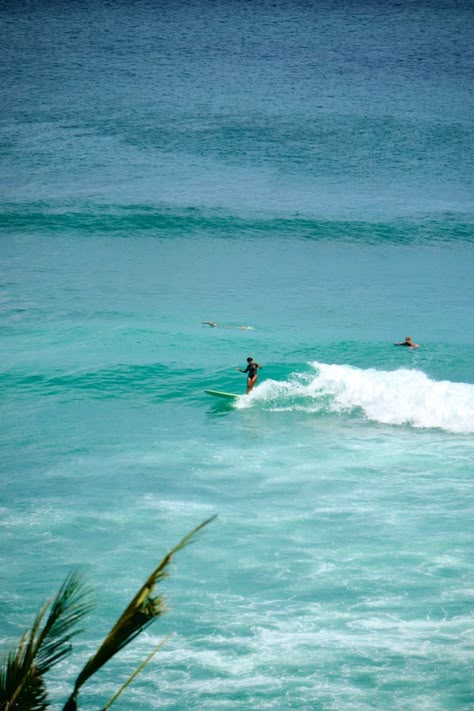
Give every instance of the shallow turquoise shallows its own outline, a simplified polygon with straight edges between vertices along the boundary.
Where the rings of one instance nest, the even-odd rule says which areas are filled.
[[[161,557],[192,528],[215,513],[219,516],[177,558],[163,587],[169,611],[82,688],[80,709],[98,710],[162,637],[171,637],[113,707],[121,711],[470,711],[474,708],[473,653],[474,551],[474,212],[472,7],[466,2],[282,2],[166,2],[136,1],[55,3],[22,0],[2,9],[0,220],[0,447],[0,653],[6,652],[74,567],[95,587],[96,606],[71,655],[47,679],[53,708],[60,710],[82,665]],[[231,402],[210,396],[205,389],[245,394],[247,356],[262,365],[253,393]],[[409,334],[419,347],[394,346]]]

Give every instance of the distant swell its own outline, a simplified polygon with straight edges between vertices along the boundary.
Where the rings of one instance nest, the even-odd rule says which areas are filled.
[[[418,370],[401,369],[393,371],[362,369],[346,365],[335,365],[313,362],[314,374],[295,374],[290,380],[283,382],[268,380],[261,384],[252,397],[258,402],[262,401],[277,410],[298,410],[313,412],[347,413],[361,411],[370,420],[384,424],[401,425],[406,424],[418,428],[436,428],[455,433],[474,433],[474,385],[447,381],[434,381]]]
[[[375,221],[326,219],[293,214],[284,217],[265,214],[238,215],[221,210],[163,205],[109,205],[88,203],[71,205],[59,205],[42,202],[30,203],[12,203],[0,205],[0,230],[7,234],[25,234],[106,235],[127,237],[140,235],[155,236],[165,238],[198,236],[236,238],[265,237],[330,241],[334,240],[370,244],[388,243],[403,244],[458,242],[474,243],[474,227],[471,216],[451,213],[431,215],[423,215],[386,222]]]

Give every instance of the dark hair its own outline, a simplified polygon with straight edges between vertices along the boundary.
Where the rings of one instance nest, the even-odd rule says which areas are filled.
[[[247,362],[249,362],[253,360],[253,358],[252,357],[248,357],[247,360]]]

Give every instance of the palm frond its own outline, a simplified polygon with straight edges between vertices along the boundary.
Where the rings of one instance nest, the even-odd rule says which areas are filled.
[[[32,711],[42,711],[48,707],[47,696],[45,685],[34,664],[32,653],[33,642],[35,635],[35,631],[40,623],[46,609],[44,606],[35,619],[32,630],[22,636],[17,648],[10,651],[2,663],[0,671],[0,710],[5,711],[28,708]]]
[[[161,648],[167,639],[163,639],[153,650],[139,665],[118,690],[111,698],[99,711],[107,711],[110,707],[117,699],[121,694],[130,684],[133,680],[151,660]]]
[[[70,652],[70,639],[80,631],[77,626],[81,619],[91,611],[93,607],[90,589],[83,584],[77,571],[73,571],[67,578],[56,597],[53,601],[47,621],[38,639],[36,654],[36,662],[40,671],[44,674]]]
[[[203,522],[186,535],[175,547],[168,552],[148,578],[128,605],[102,643],[96,654],[90,658],[80,673],[76,680],[73,692],[62,711],[73,711],[77,708],[75,700],[81,686],[116,654],[132,641],[156,619],[165,612],[165,606],[163,598],[158,595],[153,595],[154,589],[157,583],[167,576],[167,569],[175,553],[183,549],[197,533],[217,517],[213,516]]]
[[[74,634],[78,633],[77,624],[90,610],[89,591],[81,582],[77,572],[73,572],[67,578],[53,601],[44,605],[36,616],[31,630],[23,635],[16,649],[10,651],[0,669],[0,708],[8,710],[19,709],[31,709],[31,711],[41,711],[48,706],[46,690],[43,679],[44,674],[70,652],[70,640]],[[50,607],[49,615],[42,626],[48,607]]]

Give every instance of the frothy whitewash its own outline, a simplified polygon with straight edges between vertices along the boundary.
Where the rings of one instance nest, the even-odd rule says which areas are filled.
[[[370,420],[386,424],[401,425],[406,424],[418,428],[439,428],[448,432],[469,434],[474,432],[474,384],[445,381],[435,381],[419,370],[402,368],[392,371],[358,368],[353,366],[311,362],[311,366],[317,373],[294,373],[288,380],[281,382],[269,379],[256,388],[251,396],[240,400],[235,407],[246,408],[258,403],[279,410],[298,410],[312,412],[344,413],[357,415],[358,411]]]

